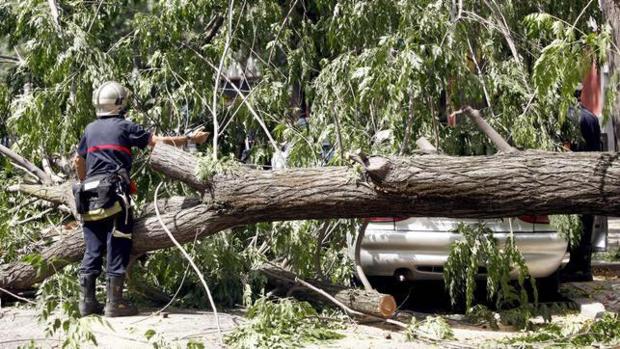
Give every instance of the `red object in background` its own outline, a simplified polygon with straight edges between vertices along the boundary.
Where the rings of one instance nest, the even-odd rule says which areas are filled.
[[[372,217],[367,219],[368,222],[372,222],[376,223],[383,222],[396,222],[401,221],[407,219],[407,217]]]
[[[584,76],[582,83],[583,87],[581,95],[581,104],[596,116],[601,116],[603,106],[602,99],[600,78],[597,65],[595,61],[593,61],[591,66]]]
[[[522,215],[517,218],[527,223],[536,224],[548,224],[550,223],[549,219],[547,215]]]
[[[527,223],[534,224],[550,224],[549,219],[547,215],[522,215],[517,218]],[[407,219],[409,217],[372,217],[367,219],[368,222],[378,223],[393,222],[397,222],[402,221]]]
[[[136,194],[138,190],[137,185],[135,181],[131,180],[130,182],[129,191],[131,195]]]

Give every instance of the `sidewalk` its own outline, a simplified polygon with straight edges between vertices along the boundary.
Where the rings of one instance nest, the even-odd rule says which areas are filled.
[[[592,314],[583,314],[590,317],[596,317],[600,311],[607,311],[616,313],[620,312],[620,279],[609,279],[605,280],[595,280],[591,282],[573,282],[560,285],[560,293],[567,298],[579,305],[582,313],[589,312]]]

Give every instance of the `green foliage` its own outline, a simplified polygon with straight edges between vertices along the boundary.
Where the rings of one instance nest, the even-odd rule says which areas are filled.
[[[53,241],[56,230],[49,230],[49,225],[59,226],[66,220],[67,216],[56,212],[49,212],[49,206],[44,203],[26,195],[11,193],[3,189],[0,193],[0,265],[20,260],[34,265],[42,270],[46,267],[38,253],[40,249]],[[18,183],[16,169],[0,157],[0,187],[5,188],[11,185]],[[48,210],[47,214],[41,215],[41,219],[36,219],[44,210]]]
[[[266,261],[278,258],[286,258],[291,269],[302,277],[317,278],[316,242],[319,230],[324,229],[325,234],[321,249],[319,264],[324,275],[334,283],[348,285],[353,276],[351,263],[346,252],[346,233],[354,228],[351,222],[344,220],[323,222],[313,221],[300,221],[257,224],[220,233],[207,239],[198,241],[188,250],[203,273],[211,289],[215,301],[224,306],[233,306],[237,304],[250,305],[257,294],[261,294],[266,280],[255,269]],[[190,271],[186,273],[187,263],[176,249],[167,249],[153,252],[142,262],[136,264],[132,277],[132,284],[141,285],[148,285],[172,295],[180,288],[175,305],[186,307],[209,307],[207,295],[202,288],[192,287],[200,280]],[[140,298],[139,290],[136,290],[135,297]]]
[[[209,181],[214,175],[219,174],[233,174],[238,173],[241,169],[241,164],[232,157],[220,157],[217,159],[213,159],[213,157],[209,155],[205,156],[201,156],[198,161],[198,164],[196,170],[196,176],[200,179],[204,181]]]
[[[583,226],[579,215],[572,214],[574,215],[553,215],[549,217],[551,226],[560,233],[563,238],[569,243],[569,247],[573,247],[578,245],[581,239],[581,235],[583,231]]]
[[[499,245],[491,230],[483,225],[470,225],[460,224],[457,230],[464,238],[454,242],[451,246],[448,260],[444,266],[444,280],[453,305],[461,302],[465,302],[466,310],[470,311],[474,302],[474,293],[476,286],[476,277],[480,267],[484,267],[487,275],[486,280],[487,298],[494,301],[495,305],[498,309],[519,305],[527,305],[528,297],[525,287],[525,281],[529,276],[527,266],[515,243],[513,236],[509,236],[503,246]],[[511,273],[517,273],[517,285],[516,289],[511,283]],[[536,290],[534,279],[529,277],[532,288]]]
[[[499,313],[489,310],[485,305],[478,304],[469,309],[466,315],[466,321],[474,325],[480,325],[487,324],[490,328],[494,330],[498,330],[501,317]]]
[[[13,65],[0,86],[0,117],[8,122],[10,132],[18,136],[19,151],[33,159],[42,143],[47,152],[71,152],[85,126],[93,117],[90,96],[93,88],[106,79],[117,79],[134,90],[135,98],[130,117],[161,132],[180,132],[193,123],[212,123],[212,99],[216,70],[228,35],[232,35],[232,46],[224,63],[243,65],[250,56],[257,62],[261,77],[247,99],[279,139],[293,144],[291,159],[296,165],[315,164],[322,140],[328,139],[333,145],[339,132],[344,150],[358,148],[392,154],[400,149],[410,117],[412,128],[408,137],[437,136],[441,147],[454,154],[477,154],[489,145],[487,139],[467,123],[454,131],[437,122],[466,103],[483,107],[490,122],[519,147],[552,149],[558,145],[556,136],[572,98],[572,92],[589,56],[602,57],[611,40],[608,26],[595,25],[600,16],[597,7],[581,0],[559,6],[550,0],[536,3],[507,1],[497,5],[513,41],[516,57],[506,44],[507,40],[497,26],[494,9],[465,0],[459,18],[454,4],[446,1],[318,1],[303,5],[298,2],[265,1],[235,2],[232,33],[224,24],[212,41],[207,41],[208,25],[215,15],[226,15],[225,3],[209,0],[164,2],[125,0],[100,4],[70,0],[61,4],[60,29],[53,23],[46,3],[35,0],[22,1],[10,0],[0,4],[0,41],[8,52],[18,51],[23,61]],[[230,121],[220,136],[221,152],[239,154],[243,136],[259,129],[256,119],[242,102],[219,96],[215,99],[220,121]],[[311,126],[305,131],[294,125],[301,106],[290,104],[296,93],[302,93],[312,110]],[[259,130],[253,161],[262,163],[273,151]],[[386,147],[373,145],[372,136],[389,129],[393,137]]]
[[[342,338],[344,336],[333,330],[340,327],[340,320],[319,313],[308,303],[285,298],[273,301],[263,297],[259,299],[247,309],[247,322],[236,328],[225,337],[225,343],[233,348],[292,348],[301,347],[306,344]]]
[[[557,303],[551,305],[541,304],[537,307],[530,304],[526,304],[513,308],[496,311],[492,311],[485,306],[480,304],[476,305],[469,310],[466,315],[466,321],[471,324],[478,326],[487,325],[494,330],[500,330],[500,325],[508,326],[520,329],[531,329],[535,326],[531,320],[537,316],[541,316],[545,322],[550,323],[552,314],[564,313],[572,312],[572,310],[564,305]]]
[[[347,235],[356,231],[356,225],[354,220],[332,220],[330,221],[298,221],[273,223],[271,232],[266,238],[270,241],[274,255],[287,258],[292,269],[302,278],[316,278],[318,273],[316,262],[316,244],[321,231],[325,232],[321,244],[320,267],[322,274],[335,284],[349,285],[353,277],[352,263],[347,253]]]
[[[529,304],[521,304],[520,306],[513,308],[504,310],[500,312],[500,319],[503,324],[514,327],[520,329],[529,329],[532,325],[530,320],[534,317],[538,315],[542,315],[545,322],[551,322],[551,315],[543,312],[539,313],[535,307]]]
[[[110,327],[106,320],[98,316],[90,316],[83,318],[80,317],[78,306],[79,287],[76,276],[77,268],[69,266],[64,270],[45,280],[40,286],[37,292],[37,297],[39,312],[39,321],[45,324],[45,333],[47,337],[60,336],[62,339],[62,348],[80,348],[86,343],[97,346],[97,341],[95,335],[91,330],[91,326],[96,323]]]
[[[265,279],[251,269],[264,261],[264,257],[257,254],[255,249],[247,248],[242,239],[243,234],[236,234],[224,232],[203,241],[197,241],[189,252],[193,257],[211,288],[212,295],[217,303],[224,306],[233,306],[237,304],[247,304],[251,299],[251,295],[258,292],[263,288]],[[147,259],[135,267],[133,284],[139,284],[149,285],[161,290],[166,294],[174,295],[180,286],[180,290],[175,305],[185,307],[209,307],[208,297],[204,289],[193,286],[200,282],[198,278],[191,270],[184,272],[187,268],[187,263],[179,251],[175,249],[157,251],[149,255]]]
[[[414,316],[404,333],[407,340],[412,341],[420,337],[433,340],[440,341],[454,338],[454,334],[448,322],[442,316],[427,316],[424,320],[418,321]]]
[[[612,313],[606,313],[601,318],[593,320],[587,320],[584,324],[580,325],[573,323],[559,323],[547,324],[536,330],[529,332],[525,335],[509,339],[504,342],[520,348],[525,348],[543,345],[550,347],[596,347],[601,346],[608,347],[612,347],[620,344],[620,315]]]
[[[620,246],[615,248],[610,249],[606,252],[599,252],[594,255],[593,259],[598,260],[602,260],[611,261],[613,262],[620,261]]]

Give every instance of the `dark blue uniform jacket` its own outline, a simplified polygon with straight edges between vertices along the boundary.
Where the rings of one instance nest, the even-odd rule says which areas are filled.
[[[130,173],[132,162],[132,156],[131,147],[136,147],[143,149],[148,145],[151,135],[143,127],[121,117],[112,117],[100,118],[92,122],[87,126],[78,148],[78,154],[86,160],[87,178],[96,175],[115,173],[122,168],[126,169],[128,174]]]
[[[601,131],[598,118],[594,114],[584,107],[582,106],[580,109],[579,124],[581,133],[585,141],[585,145],[581,146],[579,150],[588,152],[595,151],[602,151],[601,140]]]

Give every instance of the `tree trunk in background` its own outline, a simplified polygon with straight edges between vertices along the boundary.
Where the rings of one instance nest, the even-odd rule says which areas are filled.
[[[609,54],[609,60],[610,78],[617,74],[620,74],[620,52],[617,51],[620,46],[620,1],[616,0],[599,0],[605,21],[612,27],[612,35],[614,46]],[[620,138],[616,135],[620,135],[620,85],[611,88],[608,93],[614,93],[616,96],[614,100],[611,115],[613,122],[615,137],[614,136],[615,142],[616,150],[620,149]]]

